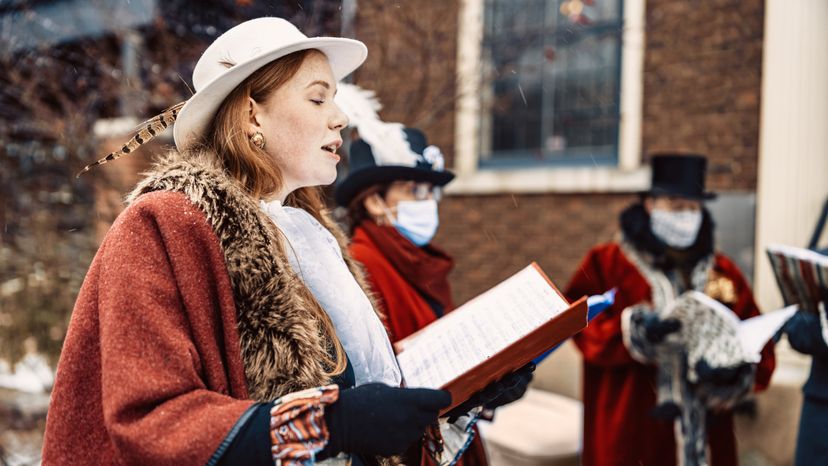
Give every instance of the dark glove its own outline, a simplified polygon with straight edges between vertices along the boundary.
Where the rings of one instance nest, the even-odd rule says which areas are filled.
[[[744,378],[752,376],[753,368],[750,363],[744,363],[731,367],[711,367],[706,360],[702,359],[696,364],[696,372],[698,376],[699,382],[707,383],[714,385],[727,386],[736,384]]]
[[[789,319],[783,327],[783,330],[787,335],[788,340],[792,348],[799,352],[824,358],[828,357],[828,346],[823,339],[819,316],[814,313],[806,311],[798,311]]]
[[[449,422],[453,422],[459,417],[467,413],[471,410],[479,406],[489,409],[494,409],[517,400],[521,398],[525,393],[532,378],[535,367],[531,362],[516,371],[505,376],[501,379],[490,384],[482,390],[473,395],[470,399],[462,403],[447,413]]]
[[[645,336],[650,343],[655,344],[661,343],[670,334],[679,331],[681,328],[681,322],[672,318],[661,319],[657,314],[650,312],[644,314],[641,323],[644,329]]]
[[[341,391],[338,401],[325,408],[325,419],[329,432],[329,442],[317,458],[329,458],[341,452],[388,456],[402,453],[422,436],[427,426],[437,421],[440,410],[450,405],[451,399],[449,392],[441,390],[397,388],[378,383],[373,383]]]
[[[744,363],[731,367],[712,367],[703,359],[696,364],[696,371],[699,379],[696,391],[697,396],[704,400],[707,408],[715,412],[731,409],[743,400],[749,394],[755,378],[755,365],[750,363]]]

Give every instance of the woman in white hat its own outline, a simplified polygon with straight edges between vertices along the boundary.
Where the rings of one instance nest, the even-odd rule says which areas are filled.
[[[383,327],[361,285],[361,276],[344,250],[343,236],[325,212],[318,186],[333,183],[346,117],[333,102],[337,81],[361,65],[367,54],[362,42],[339,38],[308,38],[282,18],[260,18],[239,25],[218,38],[202,55],[194,71],[195,96],[149,121],[127,145],[98,163],[129,153],[174,121],[175,150],[152,169],[128,198],[129,206],[116,220],[95,257],[79,295],[61,357],[47,423],[43,454],[43,464],[312,464],[316,462],[394,463],[387,458],[418,442],[451,400],[447,391],[399,388],[401,376]],[[429,429],[433,455],[440,456],[439,432]],[[442,424],[440,431],[465,435],[464,430]]]

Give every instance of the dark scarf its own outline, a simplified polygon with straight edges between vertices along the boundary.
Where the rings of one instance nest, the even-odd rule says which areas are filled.
[[[650,217],[642,203],[636,203],[624,210],[620,216],[620,224],[623,235],[635,248],[651,256],[652,264],[662,270],[667,271],[677,268],[684,271],[690,271],[696,263],[713,253],[714,249],[714,223],[711,216],[706,208],[702,208],[703,221],[696,240],[689,248],[682,250],[676,250],[669,247],[652,233]]]
[[[451,295],[448,276],[454,265],[453,259],[444,251],[430,244],[422,247],[418,247],[402,235],[392,226],[380,226],[370,220],[366,220],[359,225],[376,245],[382,254],[402,276],[405,280],[421,294],[436,301],[442,306],[443,312],[451,311],[455,307]]]

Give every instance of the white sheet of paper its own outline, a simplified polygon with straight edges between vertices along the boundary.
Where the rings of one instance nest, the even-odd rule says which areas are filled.
[[[696,300],[706,304],[721,315],[733,321],[737,328],[737,335],[747,358],[746,362],[757,363],[761,360],[761,350],[765,345],[798,309],[798,305],[793,305],[774,311],[768,312],[742,321],[729,307],[698,291],[691,291],[687,294],[692,294]]]
[[[792,305],[781,309],[763,314],[740,322],[738,330],[738,334],[743,347],[748,355],[755,357],[755,360],[750,362],[758,362],[760,358],[760,352],[767,342],[780,330],[787,320],[791,318],[798,309],[798,305]]]
[[[529,266],[430,325],[427,330],[406,342],[397,358],[407,386],[413,387],[440,388],[508,346],[567,309],[569,305],[556,292],[535,267]]]

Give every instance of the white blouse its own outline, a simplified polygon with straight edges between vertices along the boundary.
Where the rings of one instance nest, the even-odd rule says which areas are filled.
[[[343,258],[339,245],[333,235],[311,215],[303,209],[283,206],[279,200],[269,202],[260,201],[261,207],[280,229],[286,240],[284,245],[291,267],[304,282],[330,318],[354,369],[356,384],[360,385],[371,382],[381,382],[391,386],[399,386],[402,378],[385,329],[376,314],[368,298],[351,273]]]

